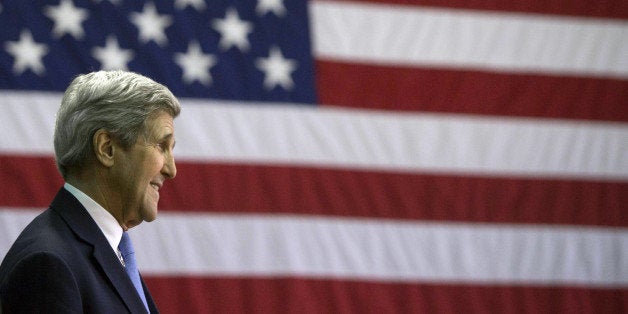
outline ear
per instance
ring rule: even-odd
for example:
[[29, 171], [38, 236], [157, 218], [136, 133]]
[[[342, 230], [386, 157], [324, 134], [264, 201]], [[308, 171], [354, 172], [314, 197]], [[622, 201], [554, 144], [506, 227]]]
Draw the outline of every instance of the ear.
[[114, 166], [114, 151], [115, 149], [113, 141], [110, 134], [104, 129], [100, 129], [95, 132], [93, 139], [93, 146], [96, 159], [99, 162], [104, 166], [108, 168]]

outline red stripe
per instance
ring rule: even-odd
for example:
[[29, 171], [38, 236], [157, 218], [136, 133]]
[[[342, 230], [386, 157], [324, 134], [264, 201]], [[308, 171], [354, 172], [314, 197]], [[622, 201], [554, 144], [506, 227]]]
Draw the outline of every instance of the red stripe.
[[625, 106], [628, 95], [628, 81], [615, 79], [549, 76], [526, 74], [503, 74], [490, 72], [382, 66], [319, 60], [316, 62], [319, 99], [321, 104], [372, 109], [493, 115], [618, 121], [628, 122], [628, 111]]
[[2, 174], [0, 177], [0, 190], [4, 195], [0, 198], [0, 206], [17, 207], [29, 207], [44, 208], [48, 206], [56, 193], [64, 183], [63, 179], [57, 170], [53, 158], [49, 157], [28, 157], [4, 155], [0, 154], [0, 165], [2, 165]]
[[249, 313], [254, 309], [255, 313], [525, 313], [625, 313], [628, 308], [628, 289], [601, 289], [570, 287], [510, 286], [415, 284], [284, 278], [226, 278], [164, 277], [150, 276], [144, 279], [161, 312], [168, 313]]
[[625, 218], [625, 206], [628, 202], [628, 183], [529, 179], [518, 179], [441, 175], [414, 174], [314, 168], [247, 165], [189, 164], [178, 164], [179, 177], [164, 190], [161, 206], [166, 209], [197, 209], [205, 211], [258, 213], [287, 213], [340, 216], [445, 221], [514, 223], [568, 224], [614, 226], [628, 226], [628, 222]]
[[628, 2], [624, 1], [610, 0], [586, 1], [588, 0], [524, 0], [514, 1], [492, 0], [336, 0], [333, 2], [356, 2], [421, 6], [476, 10], [484, 10], [488, 11], [530, 13], [575, 16], [590, 17], [613, 18], [624, 19], [628, 18]]
[[[166, 183], [161, 193], [160, 209], [175, 211], [195, 211], [241, 213], [272, 213], [443, 221], [510, 223], [559, 224], [626, 227], [625, 206], [628, 202], [628, 183], [561, 180], [526, 179], [417, 174], [315, 168], [248, 165], [187, 163], [179, 162], [177, 178]], [[58, 177], [50, 158], [15, 157], [1, 156], [0, 161], [10, 173], [27, 168], [36, 170], [25, 173], [21, 176], [3, 176], [0, 180], [0, 189], [6, 192], [7, 197], [0, 199], [0, 206], [25, 207], [46, 207], [61, 184], [58, 178], [51, 180], [42, 178]], [[15, 184], [14, 178], [19, 178], [19, 184]]]

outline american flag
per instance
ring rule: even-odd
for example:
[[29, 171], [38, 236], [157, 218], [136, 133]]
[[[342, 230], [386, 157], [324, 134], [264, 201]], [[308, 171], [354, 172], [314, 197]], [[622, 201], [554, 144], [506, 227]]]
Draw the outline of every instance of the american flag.
[[296, 312], [300, 313], [427, 312], [555, 312], [626, 313], [628, 303], [628, 2], [619, 0], [591, 1], [576, 0], [474, 1], [450, 0], [292, 1], [274, 0], [242, 1], [114, 1], [62, 0], [58, 1], [2, 1], [0, 7], [0, 257], [4, 256], [23, 227], [47, 206], [63, 182], [53, 163], [52, 137], [54, 118], [63, 91], [76, 74], [102, 69], [125, 69], [141, 73], [168, 86], [183, 104], [182, 114], [176, 121], [178, 176], [163, 187], [158, 220], [132, 229], [140, 269], [162, 313]]

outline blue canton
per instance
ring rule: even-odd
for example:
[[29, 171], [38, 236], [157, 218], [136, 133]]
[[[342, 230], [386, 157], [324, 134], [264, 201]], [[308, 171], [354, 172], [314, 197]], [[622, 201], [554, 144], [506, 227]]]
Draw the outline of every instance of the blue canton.
[[168, 86], [177, 97], [208, 98], [230, 100], [281, 102], [312, 104], [316, 102], [314, 70], [310, 44], [307, 2], [275, 0], [221, 1], [184, 0], [166, 1], [65, 0], [55, 1], [21, 1], [17, 0], [0, 3], [0, 89], [62, 91], [77, 74], [103, 69], [124, 69], [140, 73]]

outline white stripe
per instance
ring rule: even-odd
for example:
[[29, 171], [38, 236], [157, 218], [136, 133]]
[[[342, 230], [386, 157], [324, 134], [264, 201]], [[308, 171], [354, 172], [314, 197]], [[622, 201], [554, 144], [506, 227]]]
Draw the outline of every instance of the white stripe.
[[[410, 171], [459, 173], [463, 174], [570, 177], [628, 181], [628, 124], [603, 123], [533, 119], [468, 117], [456, 115], [394, 113], [262, 104], [246, 105], [214, 101], [182, 99], [183, 109], [181, 117], [175, 121], [177, 144], [175, 155], [178, 160], [246, 162]], [[0, 153], [52, 154], [52, 133], [59, 95], [11, 92], [5, 92], [0, 98], [0, 124], [4, 129], [0, 142]]]
[[0, 99], [0, 129], [3, 135], [0, 138], [0, 152], [18, 153], [49, 154], [53, 153], [53, 145], [52, 145], [55, 117], [61, 101], [62, 93], [46, 92], [25, 92], [6, 90], [1, 90]]
[[466, 10], [458, 10], [342, 2], [315, 1], [310, 3], [313, 48], [316, 58], [387, 64], [398, 64], [411, 66], [467, 67], [501, 71], [558, 73], [616, 77], [628, 78], [628, 23], [624, 21], [586, 18], [572, 18], [529, 14], [495, 13]]
[[602, 229], [500, 226], [464, 224], [433, 224], [392, 221], [362, 220], [284, 216], [213, 215], [165, 214], [154, 224], [146, 225], [134, 232], [136, 241], [147, 248], [137, 255], [145, 272], [155, 274], [189, 273], [203, 275], [217, 274], [274, 276], [295, 275], [402, 281], [454, 281], [541, 284], [578, 283], [589, 285], [628, 286], [628, 232], [624, 229]]
[[[144, 275], [245, 276], [297, 276], [407, 282], [461, 282], [503, 284], [577, 285], [612, 287], [628, 287], [628, 232], [626, 228], [579, 228], [575, 227], [472, 224], [446, 224], [360, 219], [344, 219], [303, 216], [176, 214], [162, 212], [155, 222], [143, 224], [131, 230], [140, 269]], [[35, 211], [25, 214], [23, 210], [0, 209], [0, 226], [24, 226], [26, 216], [34, 217]], [[4, 255], [10, 244], [17, 236], [16, 227], [0, 237], [0, 254]]]
[[3, 260], [6, 254], [15, 240], [24, 228], [35, 216], [43, 211], [43, 209], [37, 209], [21, 208], [17, 209], [0, 207], [0, 261]]

